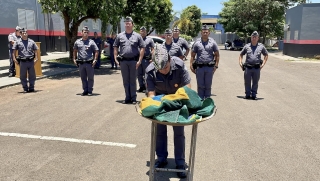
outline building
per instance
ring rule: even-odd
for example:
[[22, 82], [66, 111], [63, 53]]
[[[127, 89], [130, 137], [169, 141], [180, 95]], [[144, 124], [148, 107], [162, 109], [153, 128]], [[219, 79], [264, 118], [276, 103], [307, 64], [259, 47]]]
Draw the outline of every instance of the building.
[[306, 4], [302, 4], [287, 10], [286, 13], [286, 20], [284, 30], [284, 41], [283, 54], [295, 57], [313, 57], [316, 55], [320, 55], [320, 25], [319, 21], [320, 13], [320, 3], [310, 3]]
[[[15, 32], [15, 27], [18, 26], [26, 28], [28, 31], [29, 38], [30, 38], [37, 42], [41, 42], [40, 46], [41, 55], [46, 55], [46, 52], [55, 52], [53, 51], [63, 52], [68, 51], [68, 42], [64, 32], [64, 22], [60, 14], [61, 13], [51, 14], [43, 14], [42, 11], [41, 6], [38, 2], [38, 0], [21, 0], [17, 1], [5, 0], [1, 0], [0, 13], [0, 59], [9, 59], [8, 46], [8, 37], [9, 33]], [[80, 32], [83, 26], [88, 26], [90, 30], [90, 36], [93, 36], [94, 31], [101, 35], [100, 31], [101, 27], [101, 23], [100, 20], [94, 21], [90, 19], [81, 23], [79, 29], [78, 36], [81, 36]]]
[[202, 25], [206, 24], [207, 25], [210, 27], [213, 27], [215, 31], [215, 33], [219, 33], [223, 34], [224, 33], [224, 29], [222, 25], [219, 22], [218, 24], [218, 19], [221, 17], [218, 15], [202, 15], [201, 17], [201, 21]]

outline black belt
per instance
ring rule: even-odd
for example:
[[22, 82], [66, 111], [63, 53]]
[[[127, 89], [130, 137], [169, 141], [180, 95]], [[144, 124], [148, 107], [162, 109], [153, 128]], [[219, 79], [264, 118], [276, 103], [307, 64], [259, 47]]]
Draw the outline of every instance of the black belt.
[[260, 63], [254, 64], [250, 64], [244, 63], [244, 67], [248, 68], [249, 69], [255, 68], [256, 69], [260, 68], [261, 63], [260, 65]]
[[83, 63], [92, 64], [93, 62], [93, 58], [91, 59], [77, 59], [76, 62], [80, 64], [85, 64]]
[[17, 57], [17, 59], [16, 57], [17, 61], [26, 62], [30, 62], [34, 61], [34, 57]]
[[123, 62], [124, 61], [138, 61], [138, 57], [139, 59], [138, 55], [137, 57], [132, 57], [130, 58], [122, 57]]

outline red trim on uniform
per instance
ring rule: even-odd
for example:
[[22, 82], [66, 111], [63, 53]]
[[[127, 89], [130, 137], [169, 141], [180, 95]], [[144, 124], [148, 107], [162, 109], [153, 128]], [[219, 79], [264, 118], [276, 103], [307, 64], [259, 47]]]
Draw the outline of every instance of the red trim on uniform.
[[288, 40], [290, 41], [284, 40], [284, 43], [295, 44], [320, 44], [320, 40]]
[[[28, 35], [32, 35], [47, 36], [65, 36], [65, 32], [64, 31], [54, 30], [47, 31], [45, 30], [27, 30], [28, 34]], [[0, 28], [0, 35], [9, 35], [11, 33], [15, 32], [15, 28]], [[90, 30], [89, 35], [90, 36], [94, 36], [94, 30], [92, 33]], [[78, 31], [78, 36], [82, 36], [80, 31], [79, 33]], [[99, 31], [98, 34], [99, 38], [101, 35], [101, 34]]]

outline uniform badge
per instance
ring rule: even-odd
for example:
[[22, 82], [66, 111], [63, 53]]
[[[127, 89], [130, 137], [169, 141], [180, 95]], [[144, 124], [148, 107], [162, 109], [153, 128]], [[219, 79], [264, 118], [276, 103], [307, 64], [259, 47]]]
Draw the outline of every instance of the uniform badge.
[[175, 87], [178, 87], [178, 84], [174, 84]]

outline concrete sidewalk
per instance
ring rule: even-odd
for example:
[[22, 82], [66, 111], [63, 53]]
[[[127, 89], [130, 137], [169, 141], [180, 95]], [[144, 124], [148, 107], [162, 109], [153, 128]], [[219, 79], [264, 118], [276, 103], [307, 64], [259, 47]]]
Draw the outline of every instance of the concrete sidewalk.
[[[72, 65], [65, 65], [52, 62], [49, 62], [49, 60], [52, 60], [61, 58], [65, 58], [69, 56], [69, 52], [55, 52], [51, 53], [46, 53], [49, 55], [41, 56], [41, 62], [43, 76], [36, 78], [39, 79], [45, 78], [47, 77], [65, 73], [78, 70], [77, 69], [77, 67]], [[0, 60], [0, 89], [6, 87], [14, 85], [20, 84], [20, 79], [15, 77], [8, 77], [8, 71], [10, 63], [9, 64], [9, 59], [3, 59], [5, 60]]]

